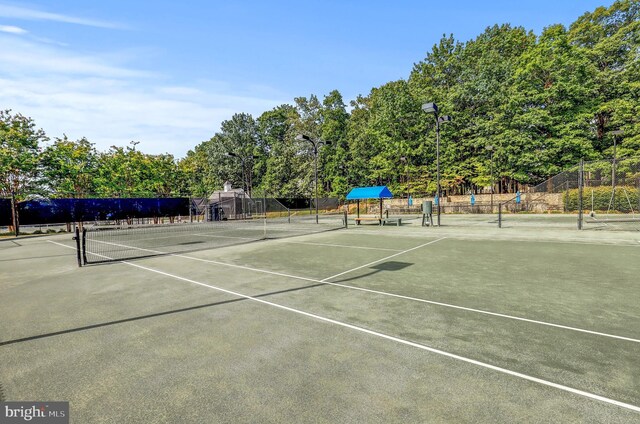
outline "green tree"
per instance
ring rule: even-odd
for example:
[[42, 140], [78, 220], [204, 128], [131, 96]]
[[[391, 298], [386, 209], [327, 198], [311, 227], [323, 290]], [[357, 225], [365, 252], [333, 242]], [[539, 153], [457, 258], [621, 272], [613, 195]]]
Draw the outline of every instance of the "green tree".
[[12, 217], [15, 234], [19, 234], [19, 219], [15, 201], [24, 199], [27, 195], [41, 191], [38, 184], [40, 143], [46, 141], [47, 137], [42, 129], [36, 129], [33, 120], [20, 114], [11, 114], [10, 110], [0, 111], [0, 195], [11, 198], [12, 204]]
[[569, 166], [575, 165], [581, 158], [593, 157], [593, 147], [590, 141], [590, 120], [593, 115], [594, 68], [583, 50], [570, 44], [566, 29], [561, 25], [554, 25], [545, 29], [539, 39], [537, 45], [522, 56], [520, 65], [515, 74], [509, 102], [511, 117], [509, 144], [504, 146], [507, 162], [516, 180], [527, 183], [537, 183]]
[[261, 189], [267, 191], [271, 196], [296, 198], [308, 195], [308, 193], [303, 192], [299, 176], [299, 171], [305, 162], [305, 158], [298, 154], [297, 144], [295, 140], [296, 132], [295, 127], [299, 117], [295, 108], [290, 105], [282, 105], [262, 114], [258, 119], [259, 134], [263, 144], [266, 157], [266, 168], [262, 182]]
[[41, 155], [42, 170], [49, 189], [54, 196], [61, 197], [85, 197], [94, 192], [94, 176], [97, 170], [97, 162], [98, 154], [93, 144], [85, 138], [74, 141], [69, 140], [65, 134], [62, 138], [57, 138], [53, 144], [45, 148]]
[[348, 190], [347, 173], [348, 153], [347, 132], [349, 116], [342, 96], [339, 91], [333, 90], [330, 94], [324, 97], [320, 114], [322, 117], [322, 126], [320, 138], [330, 143], [329, 145], [322, 147], [319, 160], [321, 171], [318, 177], [325, 182], [319, 186], [324, 187], [324, 192], [333, 196], [345, 196]]
[[250, 114], [240, 113], [235, 115], [229, 120], [223, 121], [221, 125], [221, 131], [214, 136], [209, 147], [209, 159], [213, 167], [219, 171], [219, 176], [225, 180], [229, 180], [234, 186], [245, 188], [250, 194], [254, 185], [259, 186], [261, 174], [256, 180], [255, 170], [257, 162], [265, 160], [261, 143], [259, 138], [258, 125]]
[[596, 70], [594, 77], [595, 88], [592, 94], [591, 128], [594, 134], [592, 138], [595, 150], [602, 155], [607, 149], [606, 156], [611, 156], [612, 137], [606, 134], [612, 130], [623, 129], [625, 133], [623, 143], [618, 153], [624, 155], [637, 154], [640, 150], [640, 105], [638, 101], [640, 97], [640, 0], [620, 0], [612, 4], [609, 8], [599, 7], [594, 11], [585, 13], [571, 25], [568, 36], [572, 45], [577, 46], [594, 66]]
[[209, 158], [210, 140], [197, 145], [194, 149], [189, 151], [186, 156], [178, 162], [178, 168], [182, 178], [182, 193], [197, 197], [207, 197], [214, 191], [220, 188], [222, 184], [215, 171]]
[[147, 155], [136, 149], [138, 142], [132, 142], [125, 148], [112, 146], [110, 150], [98, 156], [98, 163], [97, 176], [95, 180], [97, 193], [102, 196], [109, 197], [133, 197], [166, 196], [180, 195], [184, 184], [185, 177], [183, 177], [173, 156], [168, 154], [160, 155]]
[[369, 108], [369, 121], [365, 130], [369, 136], [370, 148], [373, 154], [369, 159], [368, 179], [380, 185], [389, 185], [392, 190], [401, 190], [406, 192], [408, 182], [403, 180], [406, 167], [423, 163], [423, 159], [429, 149], [429, 145], [420, 142], [420, 135], [423, 123], [419, 121], [424, 118], [421, 112], [421, 104], [411, 94], [408, 83], [403, 80], [398, 80], [373, 89], [370, 94], [367, 104]]
[[[304, 97], [299, 97], [295, 98], [295, 108], [298, 116], [294, 124], [294, 135], [303, 134], [315, 139], [321, 139], [322, 133], [322, 126], [324, 119], [322, 113], [322, 104], [314, 94], [308, 98]], [[295, 147], [296, 153], [302, 160], [297, 161], [295, 170], [296, 182], [301, 197], [313, 197], [314, 189], [314, 157], [312, 144], [306, 141], [300, 141], [295, 139], [291, 141]], [[319, 179], [323, 175], [321, 163], [319, 166]], [[323, 185], [320, 181], [318, 186], [320, 191]]]
[[371, 114], [370, 105], [371, 101], [369, 97], [359, 96], [351, 102], [351, 112], [347, 130], [347, 141], [349, 156], [348, 156], [346, 177], [348, 186], [353, 187], [367, 185], [374, 182], [369, 180], [369, 172], [370, 160], [376, 153], [373, 149], [373, 138], [368, 129]]
[[40, 144], [48, 140], [43, 130], [36, 128], [33, 120], [20, 114], [12, 114], [10, 110], [0, 111], [0, 195], [8, 197], [13, 195], [20, 200], [29, 194], [40, 192], [40, 186], [38, 185]]

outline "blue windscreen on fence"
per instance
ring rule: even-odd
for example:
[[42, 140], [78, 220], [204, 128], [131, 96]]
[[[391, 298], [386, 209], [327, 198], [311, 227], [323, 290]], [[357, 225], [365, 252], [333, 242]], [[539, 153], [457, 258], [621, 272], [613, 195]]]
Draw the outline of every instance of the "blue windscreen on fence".
[[[53, 199], [25, 201], [18, 203], [19, 223], [25, 225], [86, 221], [124, 220], [130, 218], [144, 218], [178, 216], [189, 216], [190, 198], [90, 198], [88, 199]], [[2, 204], [0, 204], [0, 220], [2, 216]], [[10, 205], [9, 206], [9, 223], [11, 222]]]
[[9, 199], [0, 198], [0, 226], [7, 226], [11, 225], [12, 221], [11, 206], [11, 200]]

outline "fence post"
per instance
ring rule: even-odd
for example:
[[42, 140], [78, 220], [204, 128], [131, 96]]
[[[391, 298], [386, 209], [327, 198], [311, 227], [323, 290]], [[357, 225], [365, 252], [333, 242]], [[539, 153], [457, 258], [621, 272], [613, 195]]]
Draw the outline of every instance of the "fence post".
[[584, 184], [583, 180], [584, 160], [581, 158], [578, 173], [578, 230], [582, 230], [583, 226], [583, 191]]
[[85, 228], [83, 228], [82, 233], [82, 255], [83, 263], [86, 264], [87, 264], [86, 248], [86, 237], [87, 229]]
[[77, 260], [79, 268], [80, 267], [82, 267], [82, 259], [81, 246], [80, 235], [80, 231], [79, 227], [75, 227], [75, 235], [73, 238], [76, 242]]

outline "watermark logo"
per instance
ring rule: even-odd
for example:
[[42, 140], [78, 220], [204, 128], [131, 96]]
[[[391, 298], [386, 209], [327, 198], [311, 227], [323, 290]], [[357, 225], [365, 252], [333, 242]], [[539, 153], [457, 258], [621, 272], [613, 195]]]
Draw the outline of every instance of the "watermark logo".
[[0, 424], [34, 423], [35, 424], [69, 424], [69, 402], [44, 402], [22, 401], [20, 402], [0, 402]]

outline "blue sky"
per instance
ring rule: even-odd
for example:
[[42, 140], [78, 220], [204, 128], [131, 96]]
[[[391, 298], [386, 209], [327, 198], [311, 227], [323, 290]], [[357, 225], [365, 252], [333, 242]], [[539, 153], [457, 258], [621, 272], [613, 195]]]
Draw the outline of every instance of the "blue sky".
[[66, 135], [73, 140], [86, 136], [101, 151], [112, 145], [124, 146], [133, 140], [140, 142], [138, 148], [147, 153], [170, 153], [179, 158], [218, 131], [222, 121], [241, 111], [256, 116], [278, 105], [293, 102], [294, 97], [316, 95], [320, 98], [337, 88], [347, 102], [387, 82], [408, 77], [414, 63], [421, 61], [443, 34], [453, 34], [457, 40], [466, 41], [479, 35], [488, 25], [507, 23], [540, 33], [544, 27], [558, 22], [567, 26], [585, 12], [614, 3], [610, 0], [523, 0], [428, 2], [415, 0], [379, 1], [313, 1], [177, 1], [173, 0], [92, 2], [84, 0], [32, 1], [0, 1], [0, 107], [31, 117], [52, 138]]

